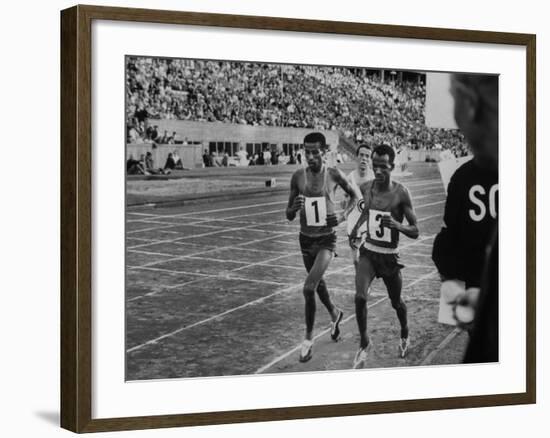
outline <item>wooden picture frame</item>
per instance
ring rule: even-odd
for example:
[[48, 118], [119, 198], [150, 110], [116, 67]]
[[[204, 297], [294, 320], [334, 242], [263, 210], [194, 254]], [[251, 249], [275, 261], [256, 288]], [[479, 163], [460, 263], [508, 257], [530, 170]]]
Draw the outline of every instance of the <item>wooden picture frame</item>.
[[[535, 71], [536, 35], [524, 34], [430, 28], [281, 18], [86, 6], [76, 6], [61, 12], [61, 426], [75, 432], [88, 432], [297, 419], [477, 407], [536, 403], [536, 243], [535, 239], [536, 197], [535, 99], [536, 85]], [[92, 96], [91, 81], [92, 59], [92, 24], [93, 20], [102, 20], [270, 30], [443, 41], [484, 43], [522, 46], [526, 48], [526, 121], [527, 170], [526, 303], [526, 391], [521, 393], [325, 405], [166, 415], [93, 419], [92, 414], [92, 163], [91, 151], [92, 131]]]

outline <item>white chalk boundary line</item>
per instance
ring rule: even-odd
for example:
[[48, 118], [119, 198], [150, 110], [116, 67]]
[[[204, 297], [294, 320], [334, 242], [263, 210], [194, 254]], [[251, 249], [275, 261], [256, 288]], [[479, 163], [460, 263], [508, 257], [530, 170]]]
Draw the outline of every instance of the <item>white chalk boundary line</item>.
[[[194, 216], [211, 213], [215, 213], [250, 208], [269, 206], [275, 205], [286, 204], [289, 200], [279, 201], [259, 204], [257, 203], [248, 204], [241, 206], [230, 207], [224, 208], [199, 211], [169, 215], [156, 214], [136, 213], [131, 212], [127, 214], [134, 214], [151, 218], [173, 218]], [[414, 183], [407, 184], [406, 187], [418, 187], [430, 185], [440, 185], [442, 184], [440, 180], [421, 180], [421, 182], [416, 184]], [[126, 221], [128, 222], [143, 221], [140, 219], [131, 219]]]
[[[280, 259], [297, 253], [285, 253], [273, 258], [258, 262], [251, 263], [228, 270], [224, 275], [199, 274], [201, 278], [193, 280], [180, 284], [179, 286], [184, 286], [199, 280], [207, 275], [211, 278], [224, 279], [240, 280], [265, 284], [287, 286], [287, 283], [283, 283], [263, 280], [238, 278], [232, 275], [232, 273], [245, 269]], [[171, 287], [165, 286], [167, 287], [161, 287], [159, 290], [131, 298], [127, 302], [135, 301], [141, 298], [154, 296], [168, 289], [169, 290], [177, 286]], [[218, 263], [225, 262], [223, 260], [200, 257], [186, 256], [188, 259], [209, 261]], [[164, 270], [153, 268], [144, 268], [146, 269], [172, 273], [192, 275], [194, 274], [184, 271]], [[244, 262], [226, 261], [227, 262], [242, 264]], [[139, 269], [139, 267], [134, 267], [134, 269]]]
[[[150, 268], [155, 265], [177, 260], [183, 260], [187, 258], [192, 258], [204, 254], [230, 248], [241, 249], [236, 247], [240, 245], [245, 246], [263, 240], [269, 240], [269, 238], [265, 239], [262, 239], [251, 242], [243, 242], [242, 244], [238, 244], [225, 247], [215, 247], [208, 250], [201, 251], [194, 253], [181, 256], [175, 256], [172, 258], [165, 260], [161, 260], [149, 263], [142, 266], [128, 266], [127, 269], [133, 269], [133, 270]], [[134, 301], [145, 297], [149, 297], [158, 294], [166, 289], [160, 289], [160, 290], [131, 298], [129, 301]], [[179, 274], [193, 275], [192, 273], [185, 271], [178, 271], [166, 269], [157, 269], [158, 271]], [[299, 251], [289, 253], [285, 251], [280, 257], [276, 257], [274, 260], [287, 256], [299, 253]], [[411, 242], [414, 244], [421, 244], [423, 240], [431, 239], [434, 236], [428, 236], [423, 239]], [[179, 284], [180, 287], [194, 283], [201, 278]], [[245, 269], [256, 264], [260, 265], [261, 263], [248, 264], [238, 269]], [[246, 248], [246, 250], [266, 252], [269, 252], [255, 249]], [[409, 244], [406, 244], [400, 248], [400, 251], [406, 249]], [[418, 222], [433, 217], [429, 215], [428, 217], [419, 219]], [[211, 259], [219, 263], [221, 260]], [[164, 255], [161, 253], [155, 253], [158, 255]], [[204, 273], [199, 277], [205, 277]], [[331, 271], [326, 274], [330, 275]], [[289, 235], [293, 233], [285, 233]], [[277, 238], [281, 237], [281, 233]], [[423, 254], [415, 254], [419, 256]], [[283, 243], [288, 244], [288, 242], [284, 242]], [[274, 251], [270, 251], [270, 252], [275, 253]], [[434, 215], [434, 217], [439, 215]]]
[[[176, 239], [168, 239], [159, 241], [156, 243], [169, 243], [186, 239], [190, 239], [200, 237], [204, 237], [221, 233], [255, 228], [257, 226], [256, 222], [245, 226], [235, 227], [226, 229], [222, 228], [220, 230], [199, 234], [180, 237]], [[226, 219], [230, 219], [240, 217], [258, 216], [259, 215], [272, 214], [280, 211], [278, 210], [273, 210], [269, 211], [247, 215], [235, 216]], [[143, 230], [128, 232], [127, 234], [156, 230], [162, 230], [163, 232], [167, 232], [165, 228], [173, 227], [172, 225]], [[431, 203], [420, 205], [414, 208], [417, 209], [442, 204], [446, 200], [442, 200]], [[127, 248], [128, 250], [148, 246], [145, 242], [144, 244], [134, 245]], [[433, 217], [441, 216], [438, 214], [430, 217], [421, 219], [424, 220]], [[268, 230], [263, 232], [269, 232]]]
[[463, 331], [459, 328], [455, 328], [450, 334], [445, 337], [443, 341], [422, 361], [420, 365], [422, 366], [426, 365], [430, 365], [435, 358], [439, 353], [442, 350], [455, 338]]
[[[199, 257], [198, 254], [203, 254], [221, 249], [217, 247], [213, 249], [189, 255], [177, 256], [179, 255], [152, 252], [133, 250], [132, 252], [169, 257], [169, 259], [157, 261], [162, 263], [175, 260], [194, 259], [209, 261], [217, 263], [220, 263], [226, 260], [203, 257]], [[233, 272], [248, 268], [252, 266], [260, 265], [268, 267], [277, 267], [303, 270], [302, 266], [298, 267], [272, 264], [270, 262], [286, 257], [301, 254], [301, 251], [296, 251], [292, 252], [285, 252], [276, 257], [259, 262], [255, 262], [244, 266], [233, 269], [227, 272]], [[154, 268], [150, 267], [158, 262], [153, 262], [140, 266], [127, 266], [127, 269], [137, 270], [142, 269], [177, 274], [192, 275], [194, 274], [187, 271], [179, 271], [171, 269]], [[178, 285], [161, 287], [159, 290], [131, 298], [129, 302], [142, 298], [156, 295], [162, 292], [166, 289], [169, 289], [190, 284], [201, 279], [197, 279], [182, 283]], [[415, 241], [411, 241], [411, 243], [403, 245], [399, 250], [402, 251], [412, 244], [415, 245], [420, 245], [423, 240], [432, 239], [430, 235]], [[194, 273], [204, 278], [208, 275], [213, 278], [227, 278], [210, 274], [198, 273]], [[261, 252], [265, 252], [277, 254], [278, 252], [258, 250], [254, 249], [253, 251]], [[419, 267], [424, 265], [405, 265], [408, 267]], [[236, 248], [232, 245], [232, 249], [244, 250], [248, 251], [249, 249]], [[334, 271], [327, 271], [326, 276], [331, 275]], [[245, 263], [243, 262], [231, 261], [235, 263]], [[420, 255], [424, 254], [412, 254], [411, 256]], [[261, 281], [252, 279], [248, 281]]]
[[[260, 374], [264, 372], [270, 368], [274, 365], [285, 359], [297, 351], [301, 348], [301, 343], [291, 349], [277, 357], [272, 361], [256, 370], [253, 374]], [[405, 286], [402, 291], [404, 292], [405, 290], [422, 281], [434, 275], [437, 271], [435, 270], [413, 281]], [[387, 295], [383, 297], [372, 303], [367, 305], [368, 310], [369, 309], [387, 300], [388, 296]], [[329, 327], [321, 332], [314, 336], [313, 340], [315, 341], [325, 335], [330, 333], [331, 328]], [[346, 323], [355, 317], [355, 313], [352, 313], [351, 315], [343, 319], [340, 323], [341, 326]]]
[[[171, 218], [178, 217], [195, 216], [204, 214], [221, 212], [230, 211], [249, 208], [270, 206], [287, 203], [289, 201], [275, 201], [277, 202], [262, 203], [258, 204], [258, 203], [247, 204], [242, 206], [229, 207], [225, 208], [215, 209], [199, 211], [195, 211], [186, 213], [182, 213], [170, 215], [161, 215], [163, 214], [151, 215], [155, 217]], [[150, 214], [147, 216], [151, 216]]]
[[[210, 249], [190, 254], [178, 256], [174, 255], [173, 258], [151, 262], [141, 266], [127, 266], [127, 269], [135, 270], [149, 268], [156, 265], [178, 260], [183, 260], [214, 252], [219, 250], [232, 249], [234, 248], [243, 250], [243, 248], [236, 248], [239, 246], [246, 246], [255, 243], [272, 239], [277, 239], [285, 235], [292, 235], [293, 233], [290, 232], [286, 233], [278, 233], [275, 237], [271, 237], [264, 239], [259, 239], [245, 242], [224, 247], [214, 247]], [[193, 275], [184, 271], [178, 271], [165, 269], [161, 270], [158, 270], [162, 272], [169, 272], [181, 274], [186, 274]], [[131, 299], [134, 300], [147, 296], [155, 295], [159, 292], [145, 294]], [[423, 241], [431, 238], [434, 236], [428, 236], [420, 240], [412, 241], [415, 244], [419, 244]], [[438, 214], [419, 219], [418, 222], [440, 216], [440, 214]], [[248, 248], [245, 250], [268, 252], [268, 251], [259, 250]], [[408, 243], [400, 248], [400, 252], [409, 245]], [[283, 256], [287, 255], [296, 254], [296, 252], [290, 253], [284, 252]], [[141, 247], [149, 245], [146, 244], [142, 245], [138, 245]], [[280, 242], [283, 244], [290, 244], [287, 242]], [[182, 244], [185, 242], [173, 242]], [[164, 255], [161, 253], [155, 253], [158, 255]], [[273, 240], [273, 242], [279, 242], [281, 241]], [[131, 251], [136, 251], [134, 250], [128, 249]], [[244, 266], [243, 269], [247, 267], [248, 266]], [[276, 253], [274, 251], [270, 251], [271, 252]]]
[[[155, 243], [166, 243], [181, 242], [185, 240], [190, 239], [201, 237], [209, 237], [220, 233], [237, 231], [251, 229], [257, 226], [256, 224], [249, 225], [231, 228], [221, 228], [220, 230], [206, 233], [193, 235], [181, 236], [175, 239], [167, 239], [158, 241]], [[274, 236], [288, 234], [291, 232], [272, 232], [266, 231], [263, 233], [270, 234], [274, 234], [273, 238]], [[136, 248], [140, 248], [150, 245], [148, 244], [141, 244], [137, 245], [134, 245], [130, 247], [127, 247], [127, 250], [131, 250]], [[221, 236], [222, 238], [225, 236]]]
[[[165, 233], [167, 228], [181, 227], [190, 226], [201, 226], [202, 222], [203, 221], [189, 224], [170, 224], [162, 226], [157, 227], [153, 227], [140, 230], [135, 230], [129, 231], [125, 234], [133, 234], [141, 232], [160, 230], [164, 230]], [[232, 216], [225, 218], [227, 220], [235, 218], [243, 217], [258, 216], [280, 212], [280, 210], [271, 210], [267, 211], [249, 214], [246, 215]], [[201, 237], [205, 235], [218, 233], [226, 231], [232, 231], [242, 229], [238, 227], [233, 227], [235, 228], [225, 229], [223, 228], [218, 231], [189, 236], [185, 237]], [[179, 234], [180, 232], [176, 232]]]
[[[292, 234], [290, 233], [279, 233], [275, 235], [265, 238], [248, 241], [245, 241], [241, 243], [234, 243], [230, 245], [216, 247], [194, 253], [189, 254], [175, 257], [173, 259], [157, 261], [151, 262], [141, 266], [135, 267], [126, 267], [129, 269], [136, 269], [153, 266], [160, 264], [178, 260], [182, 260], [189, 257], [197, 256], [221, 250], [231, 249], [237, 247], [243, 247], [249, 245], [258, 243], [264, 241], [275, 239], [280, 237], [286, 234]], [[141, 245], [138, 247], [149, 246], [147, 245]], [[167, 243], [166, 241], [161, 243]]]
[[[175, 335], [183, 331], [225, 316], [236, 311], [262, 302], [273, 296], [279, 295], [290, 290], [302, 288], [302, 284], [287, 286], [286, 288], [272, 293], [228, 310], [208, 318], [180, 328], [172, 332], [166, 334], [133, 347], [125, 351], [128, 353], [138, 350], [146, 346], [154, 344], [162, 340]], [[246, 281], [258, 281], [271, 284], [278, 284], [273, 282], [266, 282], [262, 280], [258, 280], [244, 279], [225, 276], [215, 276], [207, 274], [194, 274], [201, 276], [201, 277], [231, 279]], [[177, 271], [172, 271], [154, 268], [146, 268], [148, 269], [169, 272], [177, 272], [179, 273], [193, 275], [192, 273], [181, 272]], [[348, 269], [353, 268], [353, 266], [346, 266], [330, 273], [332, 274], [338, 273]], [[415, 241], [403, 246], [403, 248], [414, 245], [418, 241]], [[424, 238], [426, 239], [432, 237], [432, 236]]]

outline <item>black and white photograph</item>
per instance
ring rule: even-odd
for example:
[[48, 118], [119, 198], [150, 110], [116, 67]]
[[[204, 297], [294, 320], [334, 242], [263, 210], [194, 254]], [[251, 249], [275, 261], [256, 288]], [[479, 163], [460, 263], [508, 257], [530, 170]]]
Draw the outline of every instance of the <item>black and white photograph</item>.
[[126, 183], [125, 341], [126, 381], [310, 372], [499, 362], [498, 281], [498, 183], [499, 75], [399, 70], [393, 68], [288, 64], [128, 55], [125, 59]]

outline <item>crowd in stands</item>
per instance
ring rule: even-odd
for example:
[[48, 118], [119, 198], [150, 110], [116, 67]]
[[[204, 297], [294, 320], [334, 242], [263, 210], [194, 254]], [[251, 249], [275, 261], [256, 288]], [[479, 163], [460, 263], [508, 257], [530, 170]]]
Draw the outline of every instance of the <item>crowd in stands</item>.
[[175, 142], [175, 133], [161, 135], [155, 126], [146, 126], [147, 119], [172, 119], [196, 121], [213, 121], [261, 126], [275, 126], [338, 130], [341, 134], [355, 142], [387, 143], [396, 146], [407, 146], [412, 149], [443, 147], [461, 152], [464, 147], [464, 138], [458, 130], [433, 129], [425, 126], [424, 111], [426, 90], [423, 81], [389, 79], [382, 81], [376, 76], [363, 70], [344, 67], [326, 67], [235, 62], [129, 57], [127, 61], [127, 110], [128, 142], [142, 141], [154, 143]]

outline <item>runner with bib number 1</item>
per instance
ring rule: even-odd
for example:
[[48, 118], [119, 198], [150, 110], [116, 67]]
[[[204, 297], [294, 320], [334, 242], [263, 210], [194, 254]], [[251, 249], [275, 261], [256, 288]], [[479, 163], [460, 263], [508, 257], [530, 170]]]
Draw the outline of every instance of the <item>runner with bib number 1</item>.
[[[293, 221], [299, 211], [300, 221], [300, 231], [299, 240], [304, 264], [308, 274], [304, 283], [303, 292], [305, 300], [305, 319], [306, 327], [305, 338], [301, 347], [299, 361], [305, 362], [311, 359], [313, 348], [313, 331], [316, 308], [316, 292], [331, 316], [331, 339], [337, 342], [340, 332], [339, 325], [344, 313], [333, 305], [323, 276], [335, 254], [336, 244], [336, 235], [334, 228], [344, 220], [357, 201], [357, 195], [343, 173], [339, 169], [327, 167], [323, 162], [323, 158], [328, 148], [324, 135], [320, 133], [311, 133], [304, 137], [305, 157], [308, 167], [297, 170], [292, 177], [286, 216], [288, 220]], [[349, 208], [337, 215], [335, 211], [335, 190], [339, 186], [348, 194], [351, 200]]]
[[[360, 346], [354, 361], [354, 368], [364, 367], [371, 344], [367, 332], [367, 291], [374, 278], [381, 277], [386, 287], [392, 306], [395, 310], [401, 326], [401, 333], [399, 345], [399, 356], [405, 357], [410, 345], [406, 306], [401, 297], [402, 285], [401, 265], [398, 256], [399, 233], [414, 239], [418, 238], [419, 232], [410, 194], [407, 188], [398, 182], [392, 180], [391, 173], [394, 168], [395, 151], [388, 145], [380, 145], [374, 148], [372, 155], [372, 167], [375, 179], [360, 185], [364, 200], [364, 209], [350, 235], [350, 244], [354, 247], [360, 247], [360, 254], [356, 272], [356, 290], [355, 301], [356, 315], [360, 338]], [[363, 243], [358, 233], [361, 226], [367, 222], [367, 232]], [[406, 217], [408, 225], [402, 223]]]

